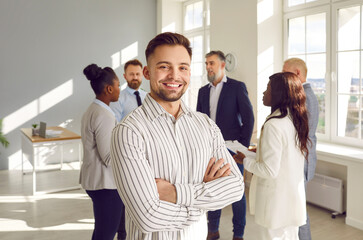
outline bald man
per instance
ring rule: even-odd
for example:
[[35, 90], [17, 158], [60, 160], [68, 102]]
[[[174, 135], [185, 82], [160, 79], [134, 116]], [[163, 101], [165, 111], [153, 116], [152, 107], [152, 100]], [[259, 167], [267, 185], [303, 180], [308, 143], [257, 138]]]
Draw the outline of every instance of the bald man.
[[[319, 118], [319, 106], [318, 101], [315, 95], [311, 86], [307, 81], [307, 68], [306, 63], [302, 60], [298, 58], [290, 58], [285, 61], [283, 67], [283, 72], [291, 72], [296, 74], [300, 80], [303, 85], [306, 96], [306, 106], [308, 111], [309, 129], [309, 136], [311, 143], [309, 146], [309, 153], [306, 159], [304, 168], [305, 184], [305, 188], [307, 182], [311, 180], [314, 176], [316, 165], [317, 158], [316, 155], [316, 145], [317, 139], [315, 135]], [[310, 226], [309, 217], [307, 213], [307, 223], [299, 228], [299, 240], [311, 240]]]

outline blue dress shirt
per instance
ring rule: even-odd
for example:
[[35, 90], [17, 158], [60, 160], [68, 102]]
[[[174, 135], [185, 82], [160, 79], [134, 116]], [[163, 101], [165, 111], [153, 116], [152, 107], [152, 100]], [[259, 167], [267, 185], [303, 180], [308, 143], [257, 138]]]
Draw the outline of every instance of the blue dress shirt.
[[[120, 92], [119, 98], [117, 102], [112, 102], [111, 101], [110, 106], [112, 110], [115, 114], [117, 122], [120, 122], [125, 116], [138, 107], [136, 96], [134, 93], [137, 90], [130, 88], [128, 85], [125, 89]], [[140, 95], [142, 103], [147, 93], [141, 89], [138, 89]]]

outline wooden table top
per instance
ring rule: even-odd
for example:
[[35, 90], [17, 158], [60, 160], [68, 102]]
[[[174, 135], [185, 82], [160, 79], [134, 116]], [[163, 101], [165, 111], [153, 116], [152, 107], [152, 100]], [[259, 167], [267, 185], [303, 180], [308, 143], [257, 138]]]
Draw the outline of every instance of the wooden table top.
[[55, 137], [50, 137], [44, 138], [37, 135], [32, 136], [32, 128], [21, 128], [21, 132], [32, 142], [40, 142], [57, 141], [70, 140], [77, 139], [81, 139], [81, 136], [67, 129], [60, 127], [56, 126], [54, 127], [48, 127], [46, 128], [47, 130], [62, 131], [61, 134]]

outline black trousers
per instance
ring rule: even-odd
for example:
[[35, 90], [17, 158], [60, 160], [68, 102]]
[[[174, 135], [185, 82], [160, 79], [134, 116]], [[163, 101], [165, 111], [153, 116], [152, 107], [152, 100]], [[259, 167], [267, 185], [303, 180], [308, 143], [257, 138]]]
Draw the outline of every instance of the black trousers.
[[118, 239], [125, 239], [126, 237], [125, 227], [124, 206], [118, 193], [117, 190], [109, 189], [103, 189], [101, 190], [86, 190], [87, 194], [89, 195], [92, 200], [93, 204], [93, 209], [95, 221], [95, 225], [92, 237], [92, 240], [113, 240], [117, 231], [118, 233]]

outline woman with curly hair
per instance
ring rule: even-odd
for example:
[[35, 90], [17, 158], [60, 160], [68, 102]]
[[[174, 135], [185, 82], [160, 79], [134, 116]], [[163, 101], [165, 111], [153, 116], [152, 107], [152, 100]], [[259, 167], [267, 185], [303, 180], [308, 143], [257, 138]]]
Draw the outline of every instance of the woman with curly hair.
[[246, 158], [244, 154], [239, 152], [234, 157], [237, 162], [243, 162], [245, 169], [254, 174], [251, 181], [249, 197], [250, 209], [251, 214], [255, 215], [255, 221], [259, 226], [259, 239], [263, 240], [268, 239], [281, 240], [285, 239], [292, 240], [298, 239], [298, 226], [306, 224], [306, 211], [303, 169], [304, 165], [305, 157], [308, 153], [308, 145], [310, 141], [308, 137], [309, 128], [307, 110], [305, 104], [306, 99], [303, 87], [298, 78], [294, 73], [285, 72], [272, 75], [268, 84], [267, 89], [264, 93], [263, 100], [264, 106], [271, 106], [271, 113], [267, 118], [262, 128], [256, 155], [256, 159]]

